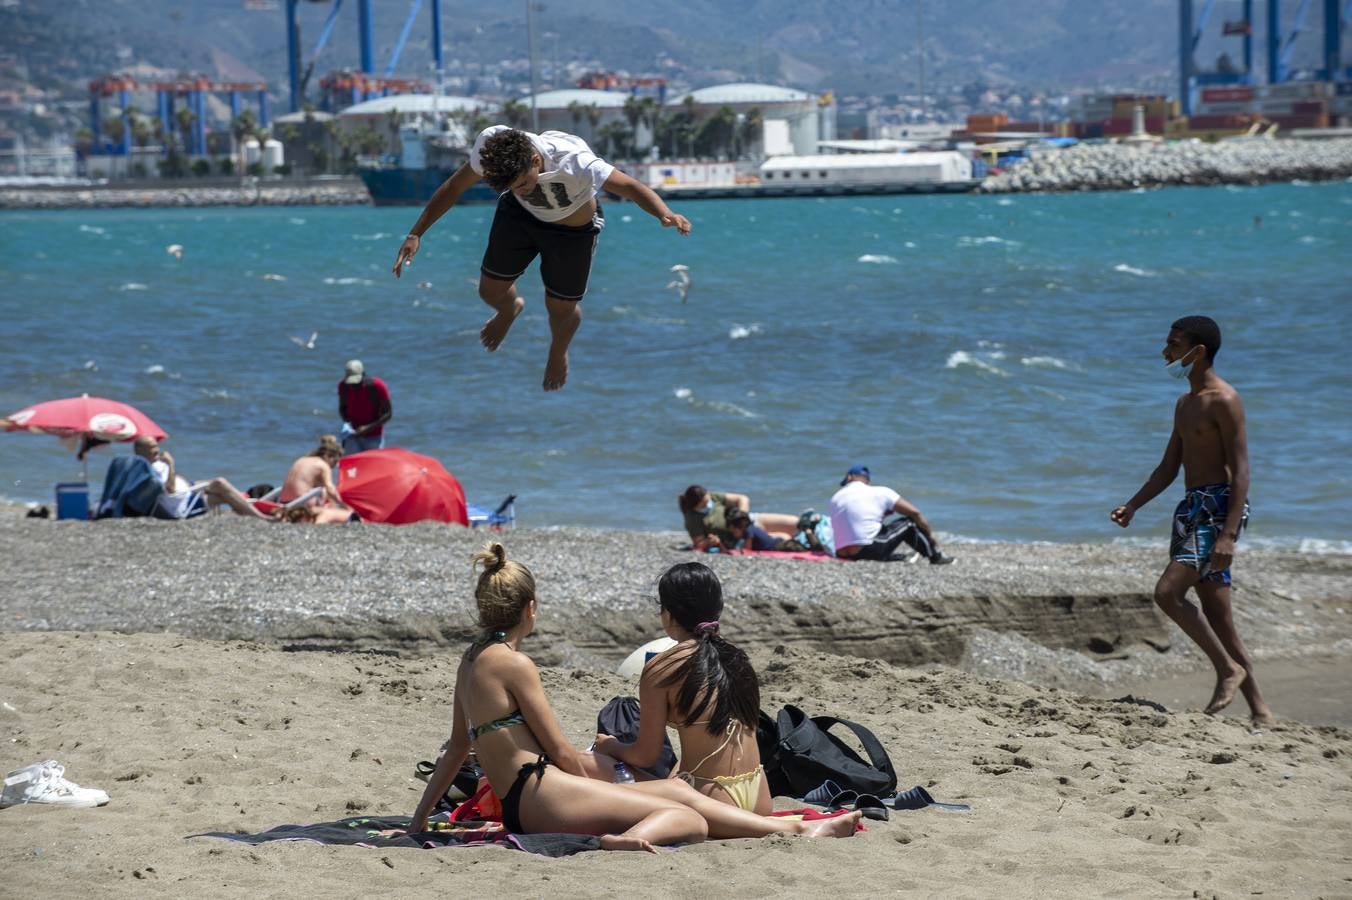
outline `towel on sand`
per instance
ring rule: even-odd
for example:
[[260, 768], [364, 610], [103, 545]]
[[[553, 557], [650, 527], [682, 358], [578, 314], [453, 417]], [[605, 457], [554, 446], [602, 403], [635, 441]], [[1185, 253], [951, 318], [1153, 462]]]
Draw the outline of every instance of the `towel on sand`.
[[438, 813], [428, 819], [428, 831], [411, 834], [405, 833], [411, 821], [409, 816], [378, 816], [349, 818], [306, 825], [281, 825], [260, 833], [250, 834], [211, 832], [187, 837], [215, 837], [253, 845], [276, 841], [306, 841], [319, 844], [356, 846], [382, 849], [394, 847], [417, 849], [432, 849], [455, 846], [481, 846], [495, 844], [551, 857], [563, 857], [580, 851], [599, 849], [599, 837], [570, 834], [512, 834], [504, 830], [501, 823], [482, 821], [451, 821], [448, 813]]

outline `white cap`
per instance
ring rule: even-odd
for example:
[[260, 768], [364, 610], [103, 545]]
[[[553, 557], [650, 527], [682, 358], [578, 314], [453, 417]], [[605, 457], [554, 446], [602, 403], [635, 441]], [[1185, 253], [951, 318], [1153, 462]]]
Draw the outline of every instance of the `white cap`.
[[362, 383], [364, 377], [364, 368], [363, 363], [359, 360], [354, 359], [348, 361], [345, 365], [345, 375], [344, 382], [349, 385]]

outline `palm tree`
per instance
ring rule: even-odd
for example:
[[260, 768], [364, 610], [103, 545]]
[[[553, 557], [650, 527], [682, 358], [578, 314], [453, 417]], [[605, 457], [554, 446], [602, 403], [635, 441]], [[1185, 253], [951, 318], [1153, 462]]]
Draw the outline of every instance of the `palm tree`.
[[569, 103], [567, 109], [571, 118], [574, 130], [576, 132], [582, 120], [585, 116], [585, 107], [580, 101], [574, 100]]
[[602, 113], [596, 103], [586, 104], [584, 111], [590, 127], [589, 138], [593, 139], [597, 136], [599, 123], [602, 117]]
[[761, 142], [764, 119], [762, 111], [759, 107], [753, 107], [744, 114], [738, 132], [739, 156], [749, 154], [754, 146]]
[[506, 101], [501, 111], [509, 126], [518, 129], [524, 128], [531, 118], [530, 108], [520, 101], [514, 98]]
[[257, 128], [257, 120], [252, 110], [244, 109], [230, 124], [230, 129], [235, 141], [236, 151], [239, 156], [239, 163], [237, 171], [242, 175], [246, 173], [246, 167], [244, 155], [244, 139]]
[[630, 144], [634, 133], [626, 127], [624, 123], [617, 121], [612, 121], [599, 129], [598, 137], [603, 143], [604, 151], [603, 156], [610, 157], [624, 151], [625, 146]]
[[75, 135], [74, 146], [77, 156], [83, 159], [88, 157], [93, 147], [93, 133], [88, 127], [82, 127], [76, 131]]
[[174, 114], [175, 121], [179, 131], [184, 152], [188, 153], [191, 146], [191, 136], [193, 127], [196, 121], [196, 116], [188, 106], [178, 107]]

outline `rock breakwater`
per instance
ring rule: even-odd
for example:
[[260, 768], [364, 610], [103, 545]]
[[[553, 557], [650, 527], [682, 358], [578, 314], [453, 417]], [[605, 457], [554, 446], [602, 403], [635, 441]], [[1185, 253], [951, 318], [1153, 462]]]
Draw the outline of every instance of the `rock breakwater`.
[[1122, 144], [1080, 145], [1063, 150], [1045, 152], [985, 180], [979, 190], [987, 194], [1042, 191], [1120, 190], [1183, 185], [1251, 184], [1297, 180], [1320, 181], [1352, 177], [1352, 137], [1320, 140], [1262, 140], [1223, 142], [1214, 144], [1178, 143], [1136, 146]]

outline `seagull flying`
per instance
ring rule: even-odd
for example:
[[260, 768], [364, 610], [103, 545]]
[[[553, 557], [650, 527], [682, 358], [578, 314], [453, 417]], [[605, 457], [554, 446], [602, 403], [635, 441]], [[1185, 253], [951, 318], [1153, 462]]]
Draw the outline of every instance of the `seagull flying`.
[[185, 250], [182, 245], [176, 243], [166, 246], [166, 254], [173, 256], [177, 259], [181, 259]]
[[671, 266], [670, 271], [676, 274], [677, 280], [672, 281], [667, 285], [667, 289], [675, 289], [679, 292], [682, 304], [686, 302], [687, 297], [691, 284], [691, 279], [689, 275], [689, 267], [681, 264]]
[[290, 340], [302, 349], [311, 350], [315, 348], [316, 342], [319, 334], [317, 331], [312, 333], [307, 341], [295, 336], [290, 336]]

